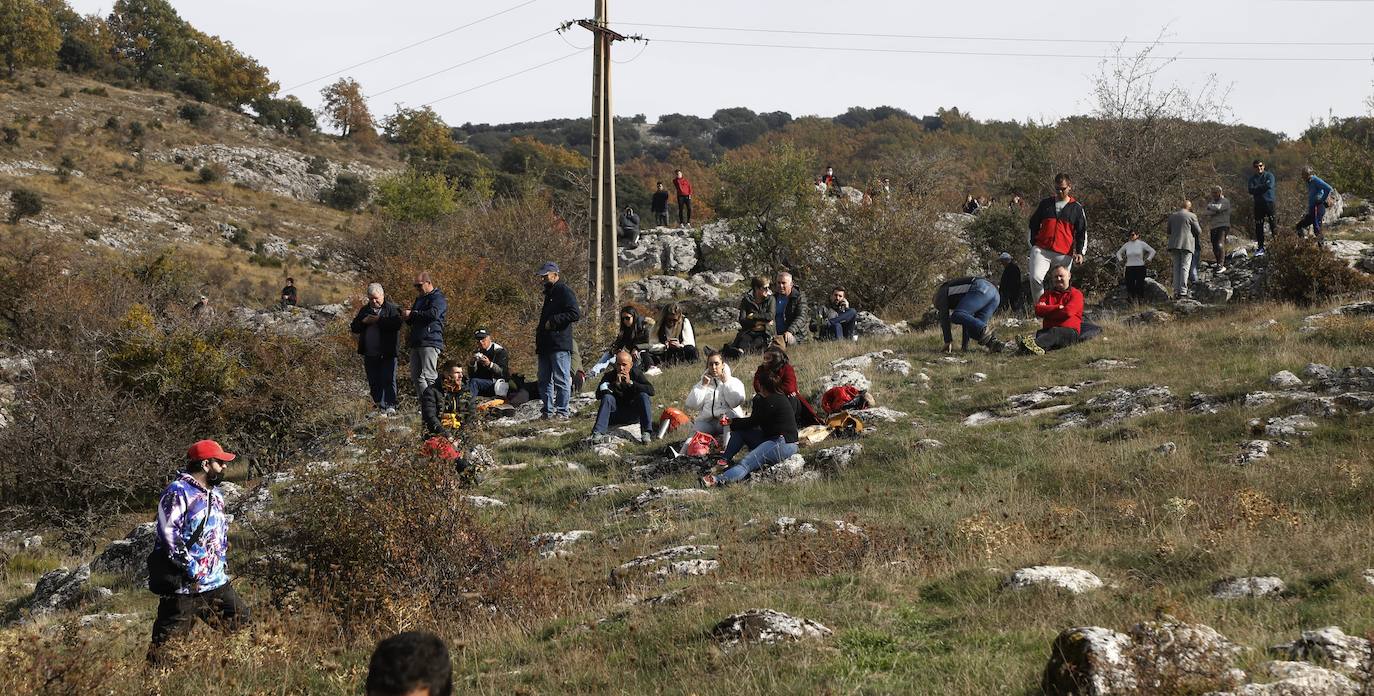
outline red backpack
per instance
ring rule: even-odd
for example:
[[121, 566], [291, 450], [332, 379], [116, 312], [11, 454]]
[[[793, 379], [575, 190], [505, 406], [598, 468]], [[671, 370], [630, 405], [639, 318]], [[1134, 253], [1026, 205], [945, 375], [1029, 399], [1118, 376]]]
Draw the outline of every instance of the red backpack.
[[826, 390], [821, 399], [821, 406], [824, 413], [829, 414], [836, 413], [845, 409], [846, 405], [858, 398], [861, 390], [852, 385], [839, 385]]

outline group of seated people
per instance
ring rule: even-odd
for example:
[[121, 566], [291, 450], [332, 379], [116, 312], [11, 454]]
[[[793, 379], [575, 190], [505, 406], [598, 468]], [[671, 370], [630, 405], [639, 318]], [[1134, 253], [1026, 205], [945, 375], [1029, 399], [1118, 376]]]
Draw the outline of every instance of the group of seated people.
[[832, 291], [828, 301], [813, 311], [804, 292], [795, 286], [792, 274], [782, 271], [771, 284], [766, 277], [758, 276], [751, 279], [751, 286], [741, 299], [738, 308], [739, 329], [733, 340], [721, 349], [728, 359], [736, 359], [746, 354], [756, 354], [762, 351], [778, 336], [788, 346], [805, 342], [814, 333], [817, 340], [852, 340], [857, 338], [856, 324], [857, 310], [851, 305], [846, 288], [836, 286]]
[[1042, 319], [1042, 328], [1034, 333], [1020, 336], [1014, 342], [1004, 343], [997, 338], [995, 328], [989, 324], [1000, 302], [999, 290], [986, 279], [973, 277], [962, 277], [949, 280], [939, 286], [932, 301], [938, 314], [944, 341], [943, 350], [948, 353], [953, 349], [952, 323], [962, 326], [962, 349], [967, 350], [971, 339], [992, 351], [1016, 350], [1024, 354], [1042, 354], [1088, 340], [1100, 333], [1100, 327], [1084, 321], [1084, 295], [1071, 285], [1071, 267], [1066, 264], [1054, 264], [1048, 273], [1049, 285], [1034, 306], [1035, 315]]

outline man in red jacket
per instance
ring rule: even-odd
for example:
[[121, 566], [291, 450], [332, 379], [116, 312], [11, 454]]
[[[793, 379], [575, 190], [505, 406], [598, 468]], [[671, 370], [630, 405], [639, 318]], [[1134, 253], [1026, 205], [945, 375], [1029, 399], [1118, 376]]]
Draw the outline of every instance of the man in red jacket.
[[1052, 265], [1063, 264], [1071, 269], [1074, 263], [1081, 263], [1086, 249], [1086, 215], [1080, 203], [1069, 195], [1073, 185], [1068, 175], [1061, 173], [1055, 176], [1055, 195], [1042, 200], [1029, 220], [1029, 244], [1028, 269], [1031, 285], [1031, 297], [1038, 298], [1044, 292], [1046, 275]]
[[692, 187], [690, 181], [685, 177], [680, 169], [675, 171], [675, 176], [672, 182], [676, 193], [678, 209], [679, 225], [685, 227], [691, 225], [691, 205]]
[[1051, 286], [1039, 299], [1035, 306], [1035, 314], [1042, 318], [1042, 328], [1033, 336], [1027, 335], [1020, 338], [1020, 348], [1025, 352], [1041, 355], [1047, 351], [1068, 347], [1079, 341], [1083, 325], [1084, 298], [1081, 292], [1070, 285], [1071, 273], [1068, 265], [1056, 264], [1050, 272]]

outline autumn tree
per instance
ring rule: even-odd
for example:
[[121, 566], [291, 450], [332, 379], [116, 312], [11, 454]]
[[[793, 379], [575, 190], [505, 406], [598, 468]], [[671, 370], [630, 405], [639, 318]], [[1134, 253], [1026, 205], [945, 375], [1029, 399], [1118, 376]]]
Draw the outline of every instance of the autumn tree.
[[173, 71], [187, 64], [196, 49], [194, 31], [166, 0], [116, 0], [108, 20], [116, 54], [134, 67], [140, 77], [146, 78], [156, 70]]
[[351, 78], [342, 78], [320, 91], [324, 102], [320, 111], [329, 124], [338, 129], [344, 138], [375, 138], [376, 133], [374, 120], [369, 109], [360, 84]]
[[415, 167], [428, 171], [436, 170], [454, 155], [459, 147], [452, 137], [452, 130], [434, 110], [427, 106], [415, 109], [397, 106], [397, 111], [383, 120], [383, 134], [388, 141], [402, 145], [404, 157]]
[[279, 85], [268, 78], [268, 70], [254, 59], [240, 52], [230, 43], [191, 29], [194, 49], [185, 68], [186, 75], [203, 81], [209, 88], [212, 101], [222, 106], [236, 109], [259, 100], [268, 98], [277, 91]]
[[741, 239], [741, 267], [749, 272], [767, 273], [779, 267], [792, 267], [795, 261], [789, 239], [799, 239], [798, 229], [813, 226], [820, 199], [813, 184], [816, 165], [816, 152], [782, 143], [757, 156], [729, 155], [715, 169], [721, 183], [721, 192], [714, 205], [719, 215], [730, 219], [731, 230]]
[[9, 77], [13, 77], [16, 69], [27, 67], [51, 67], [56, 64], [58, 51], [61, 46], [61, 35], [51, 14], [35, 0], [0, 0], [0, 53]]

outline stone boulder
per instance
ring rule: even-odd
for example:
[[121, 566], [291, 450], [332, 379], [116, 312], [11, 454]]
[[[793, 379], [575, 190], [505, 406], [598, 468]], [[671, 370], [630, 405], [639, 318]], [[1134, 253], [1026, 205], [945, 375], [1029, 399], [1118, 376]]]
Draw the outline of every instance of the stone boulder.
[[1065, 590], [1073, 594], [1080, 594], [1101, 588], [1104, 584], [1099, 577], [1088, 571], [1068, 566], [1032, 566], [1016, 570], [1002, 582], [1003, 589], [1018, 590], [1036, 587], [1054, 587]]
[[824, 467], [831, 469], [841, 469], [849, 466], [863, 452], [863, 445], [856, 442], [851, 444], [823, 449], [818, 451], [815, 456], [818, 463]]
[[156, 522], [148, 522], [136, 526], [122, 539], [113, 541], [91, 562], [91, 569], [96, 572], [122, 575], [134, 579], [138, 586], [145, 587], [148, 578], [147, 565], [147, 557], [152, 552], [156, 539]]
[[531, 537], [530, 542], [531, 547], [535, 548], [541, 558], [545, 559], [565, 557], [571, 554], [569, 548], [584, 539], [594, 536], [592, 530], [572, 530], [564, 532], [551, 532], [541, 533]]
[[1256, 576], [1252, 577], [1238, 577], [1226, 578], [1219, 580], [1213, 584], [1210, 590], [1210, 594], [1213, 598], [1222, 599], [1237, 599], [1271, 597], [1279, 596], [1285, 591], [1285, 585], [1280, 578], [1273, 576]]
[[674, 489], [662, 486], [655, 486], [647, 489], [631, 500], [621, 511], [626, 512], [638, 511], [665, 500], [682, 501], [701, 500], [710, 495], [709, 491], [698, 488], [684, 489]]
[[[1145, 287], [1143, 299], [1143, 304], [1156, 305], [1166, 304], [1170, 302], [1169, 290], [1153, 278], [1147, 277], [1145, 281]], [[1119, 285], [1109, 290], [1102, 300], [1102, 306], [1111, 309], [1121, 310], [1133, 306], [1125, 285]]]
[[749, 480], [756, 483], [785, 484], [799, 483], [818, 480], [821, 476], [819, 471], [808, 469], [806, 461], [801, 454], [795, 454], [787, 459], [755, 472], [751, 475]]
[[1302, 414], [1264, 419], [1252, 419], [1248, 423], [1252, 430], [1252, 434], [1281, 439], [1288, 438], [1304, 438], [1309, 436], [1318, 425], [1309, 417]]
[[1112, 389], [1088, 400], [1082, 409], [1067, 412], [1061, 416], [1061, 422], [1057, 429], [1064, 429], [1084, 425], [1094, 416], [1099, 417], [1101, 425], [1112, 425], [1127, 420], [1175, 409], [1173, 395], [1169, 387], [1162, 385], [1146, 385], [1134, 389], [1122, 388]]
[[821, 529], [828, 529], [836, 533], [852, 534], [866, 539], [867, 535], [861, 528], [843, 520], [834, 520], [828, 523], [820, 520], [801, 520], [788, 516], [780, 516], [769, 526], [769, 533], [776, 536], [807, 535], [818, 535]]
[[84, 604], [100, 594], [99, 589], [90, 586], [91, 570], [90, 564], [84, 564], [72, 570], [62, 567], [50, 571], [40, 577], [31, 596], [23, 602], [23, 607], [33, 616], [37, 617], [75, 608]]
[[1330, 626], [1314, 630], [1303, 631], [1300, 637], [1290, 643], [1277, 645], [1270, 648], [1270, 653], [1290, 660], [1319, 661], [1332, 665], [1335, 669], [1364, 681], [1369, 679], [1370, 671], [1374, 666], [1374, 649], [1369, 640], [1360, 637], [1347, 635], [1339, 627]]
[[1223, 689], [1235, 688], [1244, 680], [1244, 673], [1231, 665], [1242, 649], [1207, 625], [1183, 623], [1169, 616], [1161, 620], [1139, 623], [1124, 634], [1103, 627], [1081, 627], [1064, 630], [1055, 640], [1042, 679], [1041, 688], [1045, 694], [1106, 696], [1117, 694], [1155, 694], [1185, 687], [1190, 690], [1206, 688]]
[[466, 495], [461, 497], [461, 500], [472, 507], [480, 509], [490, 509], [507, 507], [507, 503], [495, 498], [477, 495]]
[[866, 427], [871, 427], [875, 424], [880, 423], [894, 423], [909, 417], [908, 413], [895, 410], [887, 407], [879, 406], [871, 408], [856, 410], [849, 412], [863, 422]]
[[818, 393], [822, 394], [829, 389], [838, 386], [851, 385], [862, 391], [868, 391], [871, 387], [871, 383], [865, 375], [858, 370], [850, 368], [840, 368], [820, 378], [818, 386]]
[[858, 311], [855, 321], [856, 332], [860, 336], [868, 337], [879, 336], [895, 336], [908, 333], [909, 329], [905, 321], [889, 324], [870, 312], [864, 311]]
[[1147, 310], [1136, 314], [1125, 317], [1122, 321], [1128, 325], [1144, 325], [1161, 324], [1170, 322], [1173, 318], [1170, 313], [1160, 310]]
[[709, 633], [724, 646], [736, 646], [742, 644], [768, 644], [829, 637], [834, 633], [825, 626], [812, 620], [796, 617], [769, 609], [750, 609], [744, 612], [728, 616], [713, 627]]
[[1247, 465], [1268, 457], [1273, 444], [1271, 441], [1263, 440], [1251, 440], [1242, 444], [1241, 452], [1234, 458], [1234, 462], [1239, 465]]
[[639, 274], [684, 274], [690, 272], [697, 264], [697, 245], [689, 230], [681, 229], [656, 228], [642, 232], [635, 247], [621, 247], [618, 251], [618, 265], [623, 272]]
[[731, 231], [728, 221], [717, 221], [703, 225], [700, 229], [699, 260], [701, 268], [711, 271], [739, 271], [740, 243], [737, 236]]
[[1210, 278], [1190, 285], [1190, 294], [1203, 304], [1214, 305], [1226, 304], [1231, 300], [1235, 292], [1230, 281], [1224, 278]]
[[1212, 692], [1204, 696], [1359, 696], [1363, 691], [1358, 683], [1337, 672], [1303, 662], [1271, 661], [1262, 666], [1264, 673], [1275, 681], [1262, 684], [1246, 684], [1232, 691]]
[[1128, 653], [1132, 646], [1130, 636], [1104, 627], [1077, 627], [1064, 630], [1056, 638], [1051, 647], [1051, 655], [1042, 675], [1041, 691], [1054, 696], [1109, 696], [1120, 694], [1137, 693], [1138, 687], [1134, 667]]
[[675, 577], [704, 575], [719, 570], [719, 561], [714, 559], [720, 548], [715, 545], [681, 545], [663, 549], [653, 553], [639, 556], [612, 569], [610, 576], [610, 584], [618, 586], [650, 579], [662, 582]]
[[693, 286], [689, 280], [675, 276], [661, 275], [654, 275], [632, 282], [625, 286], [624, 291], [632, 300], [652, 304], [660, 304], [689, 293]]
[[1289, 389], [1303, 386], [1302, 380], [1288, 370], [1282, 370], [1271, 376], [1268, 381], [1270, 385], [1279, 389]]

